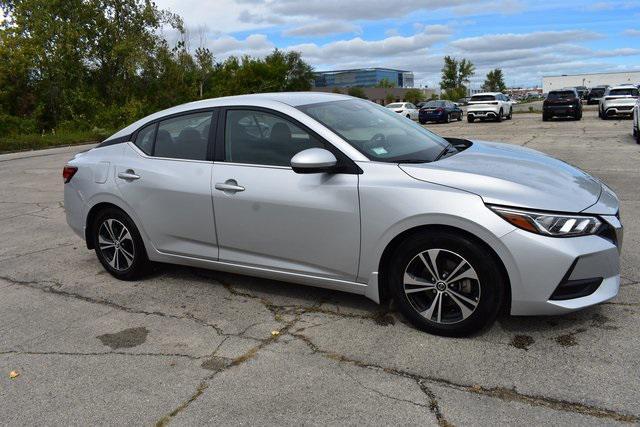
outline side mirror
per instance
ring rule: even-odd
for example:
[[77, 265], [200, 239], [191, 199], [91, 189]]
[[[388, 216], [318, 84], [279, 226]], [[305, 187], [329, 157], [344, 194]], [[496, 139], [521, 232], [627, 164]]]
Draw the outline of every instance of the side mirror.
[[320, 148], [312, 148], [301, 151], [292, 157], [291, 161], [291, 166], [294, 172], [302, 174], [316, 173], [329, 172], [337, 163], [336, 157], [328, 150]]

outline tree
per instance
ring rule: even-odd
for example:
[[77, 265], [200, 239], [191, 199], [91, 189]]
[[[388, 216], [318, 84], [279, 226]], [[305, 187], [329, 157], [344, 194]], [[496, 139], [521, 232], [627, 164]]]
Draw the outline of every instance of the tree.
[[387, 78], [383, 78], [374, 86], [377, 88], [393, 88], [397, 86]]
[[415, 104], [425, 100], [425, 97], [424, 92], [418, 89], [409, 89], [405, 94], [405, 100], [408, 102]]
[[348, 95], [364, 99], [368, 99], [363, 89], [359, 87], [350, 87], [348, 91]]
[[495, 68], [497, 69], [492, 70], [487, 73], [486, 78], [482, 87], [482, 90], [489, 92], [503, 92], [506, 90], [506, 86], [502, 70], [499, 68]]
[[385, 97], [385, 103], [388, 104], [393, 103], [395, 100], [395, 98], [392, 93], [387, 93]]
[[466, 85], [470, 82], [470, 77], [474, 75], [475, 71], [475, 66], [468, 59], [463, 59], [459, 61], [449, 56], [445, 56], [441, 79], [440, 86], [443, 91], [443, 96], [446, 99], [455, 100], [460, 98], [466, 96], [467, 90]]

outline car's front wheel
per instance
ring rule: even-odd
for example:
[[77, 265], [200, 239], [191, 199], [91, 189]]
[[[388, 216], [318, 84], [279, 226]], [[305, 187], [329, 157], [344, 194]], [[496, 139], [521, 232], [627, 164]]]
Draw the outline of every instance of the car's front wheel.
[[100, 262], [109, 273], [120, 280], [136, 280], [148, 272], [150, 264], [146, 254], [143, 241], [137, 228], [131, 219], [121, 210], [114, 208], [109, 208], [99, 213], [93, 225], [93, 236], [95, 244], [95, 252]]
[[484, 248], [468, 237], [449, 232], [434, 231], [415, 235], [401, 243], [395, 251], [388, 277], [391, 292], [400, 310], [416, 327], [430, 333], [447, 336], [464, 336], [476, 332], [492, 323], [495, 319], [503, 302], [506, 284], [500, 269], [492, 255]]

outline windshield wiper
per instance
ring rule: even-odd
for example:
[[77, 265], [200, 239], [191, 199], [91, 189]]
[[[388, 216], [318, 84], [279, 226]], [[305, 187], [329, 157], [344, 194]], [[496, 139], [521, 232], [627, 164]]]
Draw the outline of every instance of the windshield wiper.
[[428, 161], [424, 159], [400, 159], [402, 160], [397, 160], [393, 163], [404, 164], [411, 164], [428, 163]]
[[448, 143], [448, 144], [433, 161], [435, 162], [436, 161], [440, 159], [447, 154], [457, 152], [458, 150], [450, 143]]

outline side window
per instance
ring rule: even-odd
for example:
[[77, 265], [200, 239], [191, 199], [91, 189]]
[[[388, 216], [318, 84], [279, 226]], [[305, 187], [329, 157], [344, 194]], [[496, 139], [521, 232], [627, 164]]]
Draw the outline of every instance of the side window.
[[206, 160], [207, 154], [207, 150], [212, 113], [210, 112], [185, 115], [166, 120], [159, 123], [153, 155], [157, 157], [197, 160]]
[[290, 166], [290, 160], [294, 155], [303, 150], [316, 147], [324, 148], [323, 144], [314, 137], [289, 121], [278, 116], [260, 111], [246, 110], [228, 110], [226, 114], [225, 139], [225, 161], [229, 162], [278, 166]]
[[156, 124], [154, 123], [145, 127], [139, 131], [134, 142], [137, 147], [147, 155], [151, 155], [153, 147], [153, 143], [155, 134]]

